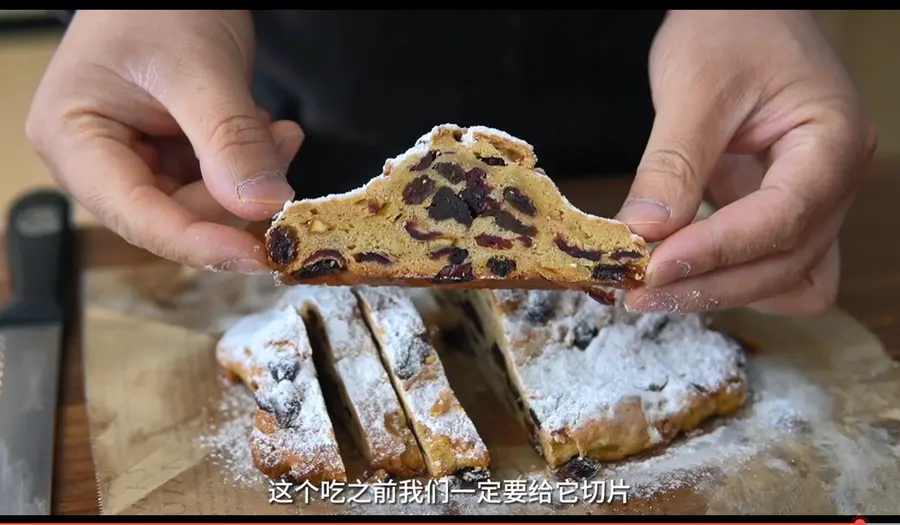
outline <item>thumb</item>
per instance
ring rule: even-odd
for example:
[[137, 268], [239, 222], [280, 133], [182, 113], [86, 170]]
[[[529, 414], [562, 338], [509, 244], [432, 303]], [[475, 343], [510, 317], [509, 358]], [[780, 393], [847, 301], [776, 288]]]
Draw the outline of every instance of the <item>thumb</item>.
[[[203, 178], [210, 193], [225, 209], [241, 218], [249, 220], [262, 220], [270, 217], [282, 209], [284, 203], [295, 196], [285, 177], [288, 166], [273, 140], [269, 125], [258, 110], [252, 97], [246, 76], [241, 66], [226, 64], [213, 64], [203, 70], [181, 75], [177, 83], [170, 88], [162, 101], [191, 143], [198, 158]], [[300, 129], [296, 123], [283, 123], [295, 127], [299, 135]]]
[[723, 118], [721, 106], [714, 105], [712, 97], [692, 96], [684, 97], [684, 92], [678, 89], [678, 96], [657, 97], [657, 110], [651, 134], [628, 196], [616, 218], [630, 226], [633, 231], [651, 242], [659, 241], [691, 223], [696, 214], [717, 160], [723, 153], [735, 131]]

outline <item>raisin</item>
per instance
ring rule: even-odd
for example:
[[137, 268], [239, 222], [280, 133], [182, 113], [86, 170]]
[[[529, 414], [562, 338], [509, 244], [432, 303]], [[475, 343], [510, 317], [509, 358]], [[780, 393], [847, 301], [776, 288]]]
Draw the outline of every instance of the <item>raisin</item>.
[[522, 236], [518, 237], [518, 240], [522, 243], [524, 247], [529, 248], [533, 246], [533, 238], [528, 236]]
[[558, 292], [545, 290], [537, 290], [529, 293], [525, 308], [525, 315], [531, 322], [538, 323], [546, 322], [550, 318], [554, 311], [559, 298]]
[[461, 166], [457, 164], [448, 162], [434, 163], [433, 169], [440, 175], [449, 181], [450, 183], [455, 184], [459, 183], [466, 179], [466, 170]]
[[599, 331], [595, 324], [587, 320], [583, 320], [576, 325], [573, 330], [573, 342], [575, 346], [582, 350], [586, 349], [597, 335]]
[[557, 480], [563, 481], [589, 480], [593, 478], [599, 473], [601, 466], [599, 462], [585, 457], [579, 456], [570, 460], [561, 468], [557, 472]]
[[428, 208], [428, 213], [431, 218], [437, 221], [452, 219], [470, 228], [474, 219], [468, 205], [448, 187], [441, 187], [434, 196], [431, 203]]
[[504, 200], [521, 213], [531, 216], [535, 216], [537, 211], [533, 201], [518, 188], [510, 186], [503, 189], [503, 194]]
[[451, 264], [458, 265], [463, 264], [469, 256], [468, 250], [456, 247], [446, 247], [435, 251], [430, 254], [430, 258], [433, 260], [441, 259], [446, 257]]
[[426, 360], [430, 352], [427, 340], [427, 332], [423, 332], [422, 334], [409, 340], [409, 345], [405, 347], [400, 347], [395, 355], [394, 371], [397, 377], [402, 380], [408, 380], [417, 374]]
[[278, 226], [269, 233], [269, 244], [268, 249], [270, 259], [277, 264], [282, 265], [287, 265], [294, 261], [297, 254], [298, 244], [298, 240], [294, 229], [287, 226]]
[[523, 236], [534, 237], [537, 233], [537, 229], [532, 225], [527, 225], [520, 221], [509, 212], [499, 209], [495, 209], [486, 214], [493, 217], [496, 225], [501, 228]]
[[301, 269], [293, 273], [292, 277], [299, 280], [315, 278], [345, 271], [347, 267], [346, 261], [340, 252], [336, 250], [319, 250], [305, 260]]
[[589, 289], [586, 293], [590, 298], [603, 305], [609, 306], [615, 304], [616, 298], [614, 292], [607, 291], [598, 289]]
[[709, 392], [709, 390], [703, 386], [696, 383], [690, 383], [691, 388], [692, 387], [701, 393], [705, 394]]
[[470, 212], [474, 218], [489, 212], [497, 207], [498, 203], [489, 196], [489, 190], [479, 186], [468, 186], [460, 194], [460, 198], [464, 201], [469, 208]]
[[557, 247], [562, 251], [568, 255], [575, 258], [581, 258], [596, 262], [602, 258], [602, 253], [598, 250], [585, 250], [573, 244], [568, 243], [563, 235], [557, 234], [554, 240]]
[[476, 236], [475, 240], [478, 245], [484, 247], [504, 250], [513, 248], [513, 243], [511, 240], [489, 234], [483, 233]]
[[372, 215], [376, 215], [380, 212], [383, 207], [384, 206], [375, 199], [369, 199], [367, 202], [367, 206], [368, 210]]
[[598, 264], [592, 271], [592, 278], [596, 280], [608, 282], [623, 282], [628, 279], [630, 272], [627, 267], [619, 265], [612, 265]]
[[487, 266], [494, 275], [501, 277], [505, 277], [515, 271], [516, 267], [516, 262], [510, 259], [501, 257], [491, 257], [487, 262]]
[[466, 263], [461, 265], [451, 264], [445, 265], [431, 281], [436, 284], [445, 283], [459, 283], [471, 281], [475, 279], [472, 269], [471, 263]]
[[484, 469], [473, 467], [464, 467], [456, 472], [455, 476], [460, 479], [463, 483], [472, 484], [490, 480], [490, 472]]
[[433, 180], [426, 175], [421, 175], [409, 183], [403, 190], [403, 199], [405, 204], [412, 205], [417, 205], [421, 204], [434, 192], [436, 184]]
[[490, 191], [491, 187], [486, 182], [487, 173], [479, 167], [475, 167], [466, 172], [465, 178], [467, 186], [474, 187], [478, 187]]
[[667, 385], [667, 381], [662, 381], [664, 382], [660, 384], [652, 383], [648, 385], [647, 390], [654, 392], [659, 392], [663, 390]]
[[277, 361], [269, 362], [268, 369], [273, 379], [277, 382], [284, 380], [291, 381], [295, 379], [299, 369], [299, 364], [297, 361], [289, 360], [279, 360]]
[[[300, 411], [301, 405], [296, 388], [290, 383], [281, 382], [274, 386], [277, 392], [273, 392], [266, 396], [257, 393], [255, 397], [258, 407], [264, 411], [273, 415], [281, 428], [289, 428], [293, 423]], [[283, 392], [286, 388], [290, 392]]]
[[480, 161], [481, 161], [487, 165], [492, 166], [506, 166], [506, 162], [503, 158], [490, 156], [492, 157], [478, 157]]
[[641, 257], [641, 253], [637, 251], [631, 250], [617, 250], [610, 255], [610, 258], [617, 261], [623, 259], [633, 259]]
[[667, 316], [661, 315], [660, 316], [648, 318], [650, 319], [649, 326], [643, 337], [647, 339], [656, 339], [665, 327], [669, 324], [670, 320]]
[[354, 255], [354, 260], [358, 263], [375, 262], [384, 265], [389, 265], [393, 263], [390, 258], [382, 254], [375, 252], [362, 252]]
[[417, 163], [410, 168], [410, 171], [423, 171], [429, 168], [434, 160], [438, 155], [438, 153], [434, 151], [430, 151], [423, 155]]
[[405, 229], [410, 236], [415, 239], [425, 241], [434, 240], [443, 237], [443, 234], [439, 232], [431, 232], [420, 230], [415, 222], [410, 221], [405, 224]]

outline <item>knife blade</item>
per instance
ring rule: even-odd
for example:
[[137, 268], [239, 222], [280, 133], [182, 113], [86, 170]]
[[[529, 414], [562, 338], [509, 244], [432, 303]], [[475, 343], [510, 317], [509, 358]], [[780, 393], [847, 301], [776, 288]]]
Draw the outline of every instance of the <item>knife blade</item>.
[[68, 271], [75, 265], [69, 202], [60, 192], [41, 190], [23, 196], [11, 207], [6, 240], [13, 298], [8, 307], [0, 312], [0, 515], [46, 515], [50, 512], [59, 371], [67, 309], [66, 293], [72, 282]]

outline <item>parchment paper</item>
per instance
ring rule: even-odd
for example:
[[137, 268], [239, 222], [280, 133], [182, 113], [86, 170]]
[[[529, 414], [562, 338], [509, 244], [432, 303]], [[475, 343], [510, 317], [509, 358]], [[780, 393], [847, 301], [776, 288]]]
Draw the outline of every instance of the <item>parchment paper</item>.
[[[595, 504], [479, 504], [473, 497], [441, 505], [395, 505], [270, 503], [270, 485], [253, 472], [244, 439], [249, 430], [252, 399], [240, 386], [230, 386], [221, 379], [213, 352], [218, 333], [239, 315], [262, 308], [281, 292], [267, 276], [253, 277], [197, 272], [162, 263], [123, 270], [93, 271], [86, 276], [86, 382], [91, 435], [102, 510], [106, 514], [176, 514], [416, 513], [599, 514], [613, 512], [642, 513], [900, 513], [897, 487], [900, 482], [900, 367], [888, 358], [877, 339], [847, 315], [836, 310], [820, 320], [794, 320], [768, 317], [743, 310], [716, 315], [716, 326], [758, 344], [762, 348], [748, 363], [754, 398], [737, 417], [707, 425], [665, 449], [615, 465], [606, 465], [597, 478], [630, 485], [627, 503]], [[447, 351], [443, 357], [451, 383], [491, 451], [493, 480], [553, 478], [503, 404], [484, 386], [467, 354]], [[360, 474], [351, 445], [340, 441], [352, 477]]]

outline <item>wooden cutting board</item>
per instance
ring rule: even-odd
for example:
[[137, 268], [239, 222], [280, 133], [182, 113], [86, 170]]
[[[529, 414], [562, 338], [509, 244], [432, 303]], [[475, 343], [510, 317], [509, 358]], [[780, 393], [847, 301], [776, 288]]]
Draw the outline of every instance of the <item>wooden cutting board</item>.
[[[750, 358], [749, 369], [753, 399], [736, 418], [717, 421], [667, 447], [618, 464], [605, 465], [597, 477], [579, 487], [579, 502], [558, 501], [562, 490], [508, 410], [487, 388], [466, 353], [449, 351], [442, 355], [451, 384], [491, 451], [493, 477], [500, 500], [456, 493], [448, 504], [438, 495], [419, 504], [305, 503], [300, 492], [290, 504], [269, 503], [271, 486], [252, 471], [246, 441], [254, 401], [240, 386], [227, 386], [219, 377], [213, 351], [218, 333], [239, 315], [265, 307], [278, 291], [267, 276], [255, 278], [192, 271], [168, 264], [152, 264], [124, 270], [92, 270], [86, 277], [85, 367], [90, 428], [104, 514], [248, 514], [252, 513], [443, 514], [765, 513], [898, 513], [900, 505], [893, 496], [900, 477], [900, 366], [887, 357], [876, 337], [839, 310], [819, 319], [800, 320], [769, 317], [743, 310], [715, 315], [716, 326], [759, 344], [761, 351]], [[612, 502], [582, 501], [600, 487], [627, 486], [627, 503], [617, 496]], [[348, 439], [340, 442], [352, 478], [364, 469]], [[554, 503], [542, 504], [549, 492]], [[551, 490], [540, 483], [549, 479]]]

